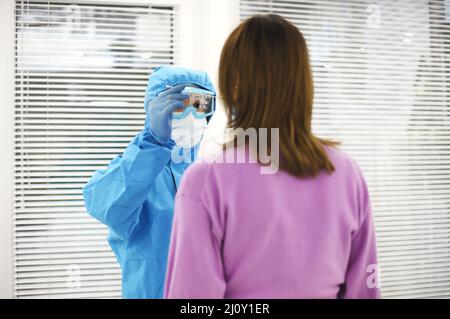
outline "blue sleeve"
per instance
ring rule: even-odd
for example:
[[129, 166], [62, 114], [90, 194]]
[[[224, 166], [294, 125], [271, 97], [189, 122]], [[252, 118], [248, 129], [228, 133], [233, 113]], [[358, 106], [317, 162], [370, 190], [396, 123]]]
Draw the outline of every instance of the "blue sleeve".
[[154, 180], [170, 159], [173, 142], [171, 141], [165, 145], [158, 144], [151, 135], [144, 131], [137, 135], [127, 147], [123, 154], [118, 156], [111, 161], [107, 169], [97, 170], [83, 189], [84, 201], [89, 214], [107, 226], [121, 239], [125, 241], [129, 238], [138, 222], [143, 205]]

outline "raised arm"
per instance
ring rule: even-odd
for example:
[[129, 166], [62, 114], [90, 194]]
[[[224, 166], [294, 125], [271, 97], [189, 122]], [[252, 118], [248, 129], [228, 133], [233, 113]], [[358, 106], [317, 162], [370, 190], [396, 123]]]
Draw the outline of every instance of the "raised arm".
[[160, 145], [148, 134], [141, 132], [133, 140], [122, 154], [111, 161], [107, 169], [96, 171], [88, 183], [84, 186], [83, 191], [86, 208], [90, 215], [109, 227], [113, 232], [123, 240], [127, 240], [138, 223], [141, 210], [147, 195], [156, 177], [170, 159], [172, 145], [169, 141], [166, 145]]
[[106, 225], [122, 240], [127, 240], [139, 222], [140, 213], [148, 193], [156, 178], [162, 171], [164, 167], [170, 160], [171, 152], [174, 142], [170, 139], [172, 112], [177, 108], [183, 107], [182, 100], [188, 96], [180, 93], [186, 85], [178, 85], [163, 92], [148, 103], [145, 129], [133, 139], [123, 154], [112, 160], [107, 169], [97, 171], [83, 189], [85, 204], [90, 215]]

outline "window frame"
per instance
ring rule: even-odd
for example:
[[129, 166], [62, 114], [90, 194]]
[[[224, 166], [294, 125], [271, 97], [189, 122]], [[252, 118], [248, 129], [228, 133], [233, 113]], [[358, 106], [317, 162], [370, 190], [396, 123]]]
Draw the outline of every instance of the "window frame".
[[14, 16], [15, 0], [5, 0], [0, 2], [0, 24], [2, 31], [0, 34], [0, 68], [2, 71], [0, 78], [0, 99], [3, 105], [0, 109], [0, 123], [2, 139], [2, 155], [0, 158], [0, 177], [2, 181], [2, 190], [0, 193], [0, 210], [1, 214], [0, 231], [0, 298], [13, 298], [13, 292], [13, 199], [14, 179], [13, 175], [14, 169], [14, 43], [15, 25]]

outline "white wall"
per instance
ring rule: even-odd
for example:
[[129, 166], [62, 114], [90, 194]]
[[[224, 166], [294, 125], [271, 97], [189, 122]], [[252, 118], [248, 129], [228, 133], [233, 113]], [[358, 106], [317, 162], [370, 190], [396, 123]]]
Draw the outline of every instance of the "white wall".
[[[203, 23], [201, 30], [202, 37], [199, 43], [203, 50], [202, 64], [199, 65], [200, 69], [207, 70], [218, 91], [218, 67], [222, 48], [225, 41], [230, 33], [239, 23], [239, 0], [194, 0], [202, 3], [197, 7], [202, 7]], [[226, 123], [226, 116], [220, 102], [217, 98], [218, 108], [209, 125], [208, 129], [205, 133], [202, 145], [200, 149], [200, 156], [215, 152], [220, 148], [220, 145], [223, 141], [223, 133]]]
[[14, 133], [14, 0], [1, 0], [0, 5], [0, 98], [1, 103], [0, 108], [0, 127], [1, 145], [0, 168], [0, 259], [0, 298], [13, 298], [13, 267], [12, 258], [13, 254], [12, 241], [13, 236], [12, 232], [13, 226], [13, 159], [14, 145], [13, 141]]

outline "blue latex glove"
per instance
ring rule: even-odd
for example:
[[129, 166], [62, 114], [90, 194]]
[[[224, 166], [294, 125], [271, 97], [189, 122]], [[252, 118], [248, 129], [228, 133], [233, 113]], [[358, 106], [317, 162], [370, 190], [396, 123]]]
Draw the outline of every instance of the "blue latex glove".
[[162, 145], [166, 145], [171, 136], [172, 124], [172, 114], [175, 109], [184, 107], [183, 100], [184, 100], [190, 97], [185, 94], [181, 94], [181, 92], [188, 84], [180, 84], [161, 93], [148, 104], [148, 110], [145, 125], [145, 129], [147, 132], [151, 132], [156, 141]]

